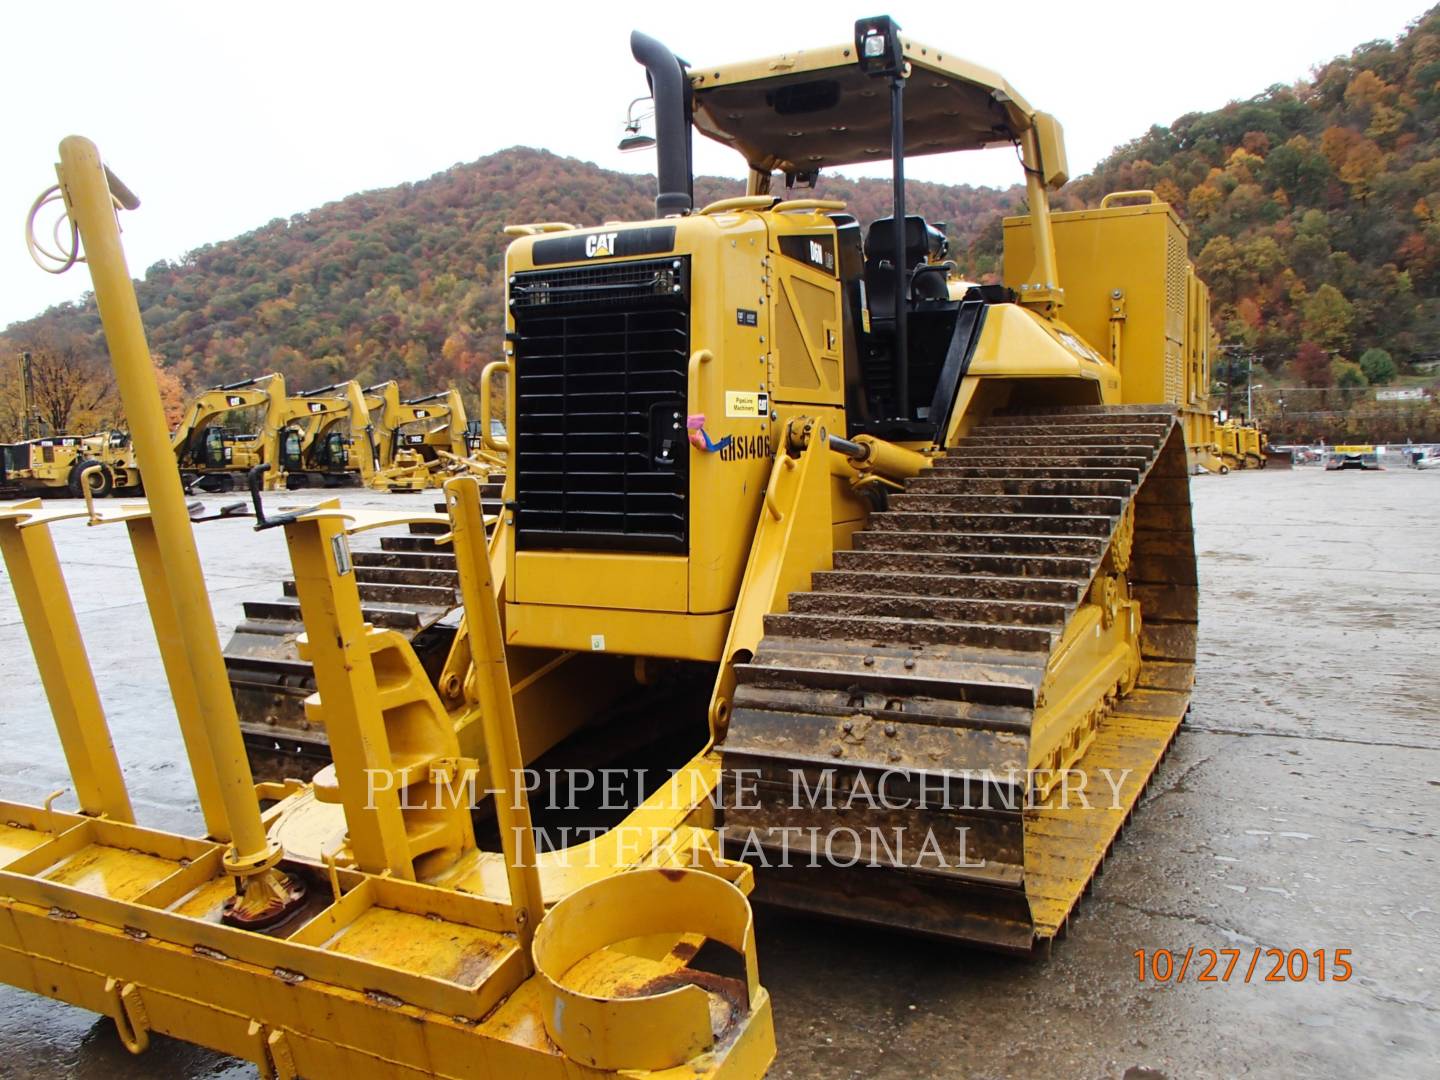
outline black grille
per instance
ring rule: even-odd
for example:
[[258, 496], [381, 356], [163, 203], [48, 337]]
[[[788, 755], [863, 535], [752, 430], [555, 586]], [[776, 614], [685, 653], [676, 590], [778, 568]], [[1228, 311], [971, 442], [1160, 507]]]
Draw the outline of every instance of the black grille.
[[510, 280], [510, 305], [515, 323], [515, 360], [518, 425], [515, 442], [517, 547], [556, 548], [686, 551], [688, 459], [685, 425], [689, 334], [689, 260], [679, 257], [520, 273]]

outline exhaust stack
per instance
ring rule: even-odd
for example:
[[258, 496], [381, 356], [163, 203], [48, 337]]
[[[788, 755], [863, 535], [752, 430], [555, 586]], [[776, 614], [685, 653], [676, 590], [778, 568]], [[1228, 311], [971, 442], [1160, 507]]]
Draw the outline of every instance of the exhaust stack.
[[631, 34], [631, 47], [634, 58], [646, 68], [655, 107], [658, 191], [655, 203], [657, 217], [679, 216], [689, 212], [693, 206], [693, 183], [691, 153], [690, 93], [683, 63], [662, 43], [638, 31]]

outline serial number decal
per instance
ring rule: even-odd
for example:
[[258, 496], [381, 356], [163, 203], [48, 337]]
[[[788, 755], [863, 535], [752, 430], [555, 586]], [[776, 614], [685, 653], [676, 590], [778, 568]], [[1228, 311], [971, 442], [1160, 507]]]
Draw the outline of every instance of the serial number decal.
[[1200, 983], [1257, 982], [1345, 982], [1352, 978], [1353, 968], [1348, 959], [1353, 950], [1346, 948], [1304, 950], [1256, 947], [1248, 951], [1234, 948], [1198, 949], [1191, 946], [1182, 953], [1168, 949], [1136, 949], [1132, 955], [1137, 962], [1138, 982], [1176, 983], [1188, 981]]
[[722, 461], [737, 461], [772, 457], [769, 436], [764, 434], [750, 436], [742, 435], [735, 435], [731, 444], [718, 452]]

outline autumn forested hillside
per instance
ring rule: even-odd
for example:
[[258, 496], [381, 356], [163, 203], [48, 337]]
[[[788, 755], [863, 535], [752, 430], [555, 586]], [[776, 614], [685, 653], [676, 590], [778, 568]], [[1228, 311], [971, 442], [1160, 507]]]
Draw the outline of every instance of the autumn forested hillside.
[[[304, 387], [355, 377], [367, 382], [399, 377], [406, 390], [436, 389], [453, 382], [470, 389], [482, 366], [498, 355], [503, 331], [502, 269], [506, 225], [534, 221], [567, 221], [589, 225], [653, 215], [654, 178], [617, 173], [539, 150], [515, 147], [445, 171], [421, 182], [356, 195], [190, 253], [178, 262], [149, 267], [136, 288], [152, 350], [160, 364], [190, 389], [276, 369], [284, 371], [291, 386]], [[31, 348], [39, 358], [102, 352], [94, 304], [62, 305], [6, 329], [0, 354]], [[934, 221], [948, 222], [956, 236], [971, 237], [1015, 202], [1018, 192], [917, 183], [907, 186], [911, 207]], [[830, 179], [819, 194], [845, 199], [867, 220], [889, 213], [890, 187], [885, 181]], [[744, 192], [741, 181], [701, 177], [695, 186], [698, 204]], [[69, 427], [105, 422], [105, 395], [84, 394]], [[0, 438], [13, 426], [19, 413], [5, 404], [9, 363], [0, 368]]]
[[[1127, 144], [1066, 190], [1069, 197], [1091, 205], [1107, 191], [1149, 187], [1181, 209], [1192, 231], [1191, 250], [1215, 297], [1216, 331], [1236, 352], [1251, 351], [1278, 375], [1288, 366], [1297, 381], [1314, 387], [1357, 380], [1353, 364], [1371, 350], [1384, 350], [1400, 368], [1440, 354], [1440, 11], [1432, 8], [1398, 42], [1374, 41], [1318, 67], [1309, 80], [1292, 86], [1279, 85], [1215, 112], [1188, 114]], [[1363, 378], [1389, 380], [1389, 367], [1373, 356]]]
[[[1149, 187], [1174, 204], [1192, 229], [1192, 251], [1215, 296], [1216, 329], [1230, 357], [1246, 355], [1271, 369], [1271, 381], [1352, 388], [1401, 377], [1440, 350], [1440, 13], [1424, 14], [1397, 42], [1372, 42], [1316, 68], [1310, 80], [1278, 86], [1214, 112], [1188, 114], [1119, 148], [1057, 198], [1060, 209], [1095, 205], [1105, 192]], [[482, 365], [497, 354], [501, 341], [503, 226], [518, 222], [563, 220], [587, 225], [650, 214], [653, 179], [611, 172], [540, 150], [513, 148], [397, 188], [362, 193], [150, 267], [137, 289], [156, 360], [183, 386], [193, 388], [277, 368], [299, 387], [350, 378], [401, 378], [409, 390], [472, 383]], [[948, 224], [953, 254], [969, 274], [982, 275], [998, 267], [1001, 215], [1021, 207], [1021, 191], [913, 183], [907, 189], [911, 211]], [[93, 305], [63, 305], [6, 330], [0, 348], [101, 355]], [[845, 199], [865, 221], [888, 212], [888, 182], [823, 177], [820, 194]], [[739, 181], [704, 178], [697, 182], [697, 203], [738, 193]], [[5, 410], [8, 363], [0, 371], [0, 429], [13, 426], [13, 408]]]

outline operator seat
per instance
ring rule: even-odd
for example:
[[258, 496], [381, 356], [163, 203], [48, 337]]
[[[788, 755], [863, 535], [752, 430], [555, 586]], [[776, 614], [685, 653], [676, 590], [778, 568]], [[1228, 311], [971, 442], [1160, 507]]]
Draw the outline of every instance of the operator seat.
[[[956, 264], [943, 261], [947, 246], [944, 230], [930, 225], [918, 214], [904, 218], [903, 293], [902, 298], [907, 340], [905, 363], [911, 397], [903, 415], [897, 400], [897, 386], [894, 239], [894, 217], [881, 218], [872, 222], [866, 237], [863, 277], [870, 318], [869, 334], [857, 335], [861, 345], [860, 364], [864, 392], [847, 395], [847, 418], [850, 434], [869, 433], [886, 438], [929, 437], [933, 427], [927, 417], [956, 331], [961, 303], [950, 296], [950, 277]], [[863, 411], [850, 405], [853, 398], [862, 399], [867, 407]]]
[[[895, 245], [893, 216], [874, 220], [866, 233], [864, 275], [873, 331], [890, 337], [894, 331], [894, 288], [895, 274], [894, 259]], [[908, 298], [912, 273], [917, 266], [925, 263], [929, 248], [928, 232], [924, 219], [918, 215], [907, 215], [904, 222], [905, 264], [902, 269], [905, 276], [905, 293]]]

